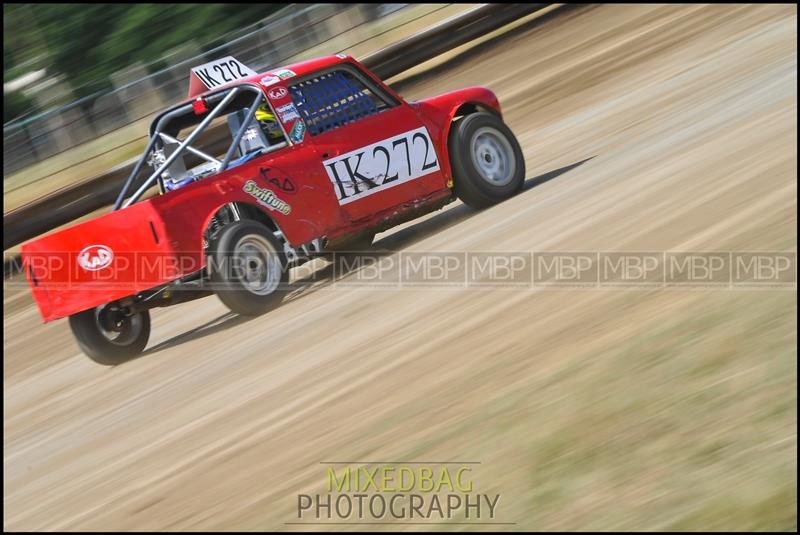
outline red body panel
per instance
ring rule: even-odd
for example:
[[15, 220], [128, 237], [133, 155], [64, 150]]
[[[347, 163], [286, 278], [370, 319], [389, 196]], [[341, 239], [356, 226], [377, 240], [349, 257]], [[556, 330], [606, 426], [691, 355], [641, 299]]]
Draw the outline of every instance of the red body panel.
[[496, 112], [498, 116], [502, 116], [498, 99], [492, 91], [484, 87], [469, 87], [411, 103], [431, 131], [437, 141], [439, 153], [442, 154], [443, 174], [449, 179], [451, 175], [447, 143], [451, 123], [457, 112], [464, 104], [474, 104], [481, 105]]
[[[24, 244], [21, 250], [26, 273], [44, 321], [50, 321], [154, 288], [204, 268], [203, 234], [215, 213], [227, 203], [238, 202], [255, 205], [273, 220], [294, 247], [320, 237], [334, 238], [362, 228], [374, 226], [397, 213], [449, 197], [450, 166], [448, 161], [447, 138], [453, 117], [461, 106], [470, 102], [501, 112], [496, 96], [486, 88], [474, 87], [407, 104], [392, 90], [352, 58], [333, 56], [288, 66], [298, 77], [342, 63], [351, 63], [400, 101], [400, 105], [317, 136], [305, 135], [299, 142], [208, 178]], [[398, 150], [426, 151], [420, 162], [425, 170], [418, 177], [395, 183], [363, 196], [346, 197], [344, 191], [337, 191], [335, 177], [357, 163], [366, 155], [379, 161], [386, 149], [370, 147], [382, 141], [404, 136], [389, 147]], [[291, 84], [291, 78], [276, 83], [273, 75], [269, 84], [261, 86], [269, 96], [269, 90]], [[258, 82], [271, 73], [265, 73], [235, 83]], [[270, 102], [278, 106], [288, 98], [284, 95]], [[289, 133], [294, 121], [282, 124]], [[386, 176], [390, 175], [388, 153], [386, 157]], [[433, 147], [428, 147], [423, 133], [427, 134]], [[409, 176], [413, 160], [408, 156]]]
[[[45, 322], [133, 294], [180, 276], [180, 274], [163, 272], [155, 265], [165, 258], [170, 258], [172, 250], [165, 223], [150, 201], [144, 201], [121, 211], [113, 212], [22, 245], [22, 255], [26, 275], [31, 285], [34, 298]], [[110, 247], [114, 255], [108, 265], [91, 270], [84, 268], [79, 261], [81, 252], [92, 246]], [[145, 270], [136, 267], [145, 265]]]

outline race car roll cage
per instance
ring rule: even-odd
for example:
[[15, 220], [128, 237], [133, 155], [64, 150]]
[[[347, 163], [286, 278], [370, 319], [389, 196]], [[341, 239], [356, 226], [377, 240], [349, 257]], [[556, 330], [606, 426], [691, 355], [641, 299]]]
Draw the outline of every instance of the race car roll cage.
[[[185, 103], [163, 113], [157, 118], [147, 146], [142, 156], [137, 162], [119, 194], [113, 207], [114, 211], [128, 207], [139, 199], [174, 161], [186, 151], [190, 152], [209, 162], [218, 166], [217, 170], [210, 174], [217, 174], [227, 169], [243, 135], [250, 126], [257, 109], [263, 100], [268, 102], [260, 86], [250, 83], [245, 83], [202, 97], [207, 106], [214, 101], [221, 99], [183, 141], [167, 134], [162, 131], [171, 120], [194, 111], [193, 102]], [[246, 113], [222, 161], [190, 145], [231, 102], [240, 91], [255, 92], [256, 96]], [[165, 159], [123, 205], [125, 197], [158, 140], [179, 143], [178, 147]], [[268, 148], [267, 153], [292, 144], [283, 125], [279, 123], [285, 142]]]

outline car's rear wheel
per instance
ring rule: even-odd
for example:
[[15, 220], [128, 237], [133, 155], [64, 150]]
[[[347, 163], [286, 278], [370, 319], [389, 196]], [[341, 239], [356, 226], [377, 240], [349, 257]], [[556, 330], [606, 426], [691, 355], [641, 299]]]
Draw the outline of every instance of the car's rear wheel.
[[449, 139], [450, 162], [454, 178], [454, 188], [457, 195], [464, 203], [478, 209], [485, 208], [511, 197], [522, 189], [525, 177], [525, 163], [522, 151], [513, 133], [497, 116], [487, 113], [475, 113], [462, 118], [455, 123]]
[[222, 302], [232, 311], [242, 315], [251, 316], [262, 314], [278, 305], [283, 298], [285, 286], [288, 279], [287, 259], [281, 244], [271, 231], [264, 225], [254, 220], [244, 220], [225, 225], [212, 245], [212, 264], [209, 268], [212, 287]]
[[69, 317], [69, 324], [78, 344], [85, 354], [97, 363], [110, 366], [120, 364], [140, 354], [146, 346], [150, 335], [150, 316], [147, 310], [131, 314], [124, 309], [112, 304], [104, 305], [75, 314]]

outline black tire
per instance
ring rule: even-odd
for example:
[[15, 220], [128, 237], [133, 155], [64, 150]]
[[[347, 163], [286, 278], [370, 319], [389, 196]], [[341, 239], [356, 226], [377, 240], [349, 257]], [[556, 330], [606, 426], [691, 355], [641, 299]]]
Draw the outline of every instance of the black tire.
[[521, 148], [513, 133], [497, 116], [487, 113], [475, 113], [462, 118], [454, 123], [448, 142], [455, 194], [466, 204], [479, 210], [498, 203], [520, 192], [524, 184], [525, 176], [525, 163]]
[[284, 296], [288, 279], [287, 259], [282, 245], [269, 228], [255, 220], [244, 220], [225, 225], [210, 247], [212, 264], [209, 269], [212, 287], [219, 298], [230, 310], [240, 315], [253, 316], [262, 314], [277, 306]]
[[87, 356], [99, 364], [111, 366], [120, 364], [141, 354], [147, 344], [150, 333], [150, 316], [148, 311], [144, 311], [131, 315], [126, 316], [118, 313], [112, 307], [105, 305], [75, 314], [69, 317], [69, 324], [79, 346]]

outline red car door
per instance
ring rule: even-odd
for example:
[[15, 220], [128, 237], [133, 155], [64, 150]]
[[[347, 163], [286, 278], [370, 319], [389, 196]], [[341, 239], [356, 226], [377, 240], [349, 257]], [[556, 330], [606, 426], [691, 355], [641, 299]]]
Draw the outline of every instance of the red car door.
[[[309, 134], [305, 139], [315, 147], [320, 163], [332, 185], [338, 202], [347, 221], [357, 222], [416, 199], [435, 189], [441, 189], [444, 183], [438, 157], [427, 129], [409, 105], [393, 98], [353, 67], [341, 65], [330, 71], [320, 73], [289, 86], [293, 102], [306, 125]], [[430, 187], [434, 183], [442, 186]]]

